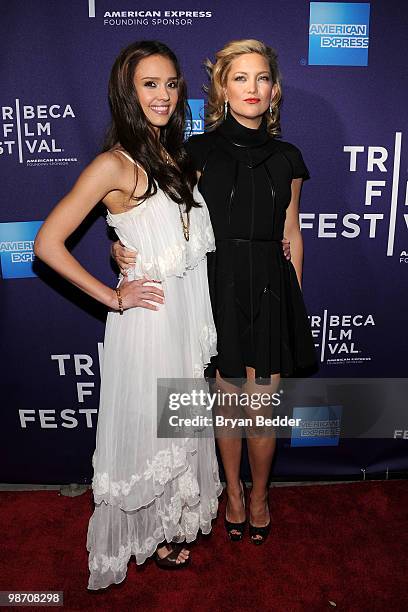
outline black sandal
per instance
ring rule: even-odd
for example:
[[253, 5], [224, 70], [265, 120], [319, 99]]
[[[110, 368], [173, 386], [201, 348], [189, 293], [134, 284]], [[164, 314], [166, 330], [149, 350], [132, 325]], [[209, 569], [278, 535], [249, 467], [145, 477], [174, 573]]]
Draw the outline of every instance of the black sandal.
[[[271, 526], [271, 519], [269, 519], [269, 523], [265, 526], [259, 527], [252, 525], [249, 521], [249, 535], [251, 542], [255, 545], [259, 545], [263, 544], [266, 540], [270, 532]], [[267, 504], [268, 508], [269, 513], [269, 504]]]
[[177, 570], [186, 567], [190, 562], [190, 558], [188, 558], [184, 561], [177, 563], [177, 559], [181, 550], [185, 547], [185, 543], [175, 543], [171, 542], [170, 545], [172, 549], [169, 554], [162, 558], [158, 555], [157, 551], [155, 552], [154, 559], [157, 566], [162, 569], [172, 569]]
[[[225, 517], [224, 522], [225, 526], [228, 536], [231, 541], [240, 541], [243, 539], [244, 529], [245, 531], [246, 520], [239, 523], [235, 523], [228, 521]], [[235, 531], [237, 533], [231, 533]]]
[[[231, 541], [242, 541], [246, 523], [246, 519], [242, 522], [236, 523], [228, 521], [226, 517], [224, 519], [224, 523], [228, 536]], [[241, 493], [244, 509], [245, 507], [245, 498], [244, 487], [241, 481]], [[239, 532], [237, 533], [231, 533], [233, 532]]]
[[269, 534], [271, 526], [270, 521], [266, 526], [262, 527], [257, 527], [249, 523], [249, 534], [251, 542], [255, 545], [259, 545], [263, 544], [266, 540]]

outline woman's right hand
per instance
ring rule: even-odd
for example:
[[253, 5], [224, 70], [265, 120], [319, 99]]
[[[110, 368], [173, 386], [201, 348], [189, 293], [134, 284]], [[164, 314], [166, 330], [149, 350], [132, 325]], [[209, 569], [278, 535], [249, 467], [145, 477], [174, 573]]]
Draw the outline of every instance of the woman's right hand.
[[112, 244], [111, 249], [111, 256], [115, 261], [119, 268], [122, 275], [127, 276], [130, 266], [132, 266], [136, 263], [137, 251], [133, 251], [128, 249], [118, 240]]
[[[143, 278], [131, 281], [129, 281], [125, 278], [119, 285], [120, 293], [124, 310], [136, 307], [140, 307], [152, 310], [158, 310], [159, 307], [149, 302], [155, 302], [159, 304], [164, 304], [164, 291], [151, 283], [157, 283], [146, 277]], [[113, 304], [114, 310], [119, 310], [119, 304], [116, 293], [114, 291]]]

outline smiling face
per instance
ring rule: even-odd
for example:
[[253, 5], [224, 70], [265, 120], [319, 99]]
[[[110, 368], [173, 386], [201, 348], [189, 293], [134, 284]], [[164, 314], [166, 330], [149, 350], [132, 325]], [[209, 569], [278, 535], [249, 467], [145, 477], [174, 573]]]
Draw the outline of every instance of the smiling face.
[[277, 89], [272, 81], [270, 69], [267, 59], [258, 53], [247, 53], [237, 56], [231, 63], [227, 75], [224, 91], [225, 98], [229, 103], [231, 113], [237, 121], [246, 126], [251, 128], [255, 128], [259, 126], [261, 122], [263, 114], [268, 110], [270, 103], [275, 94]]
[[172, 61], [165, 56], [157, 55], [153, 55], [140, 60], [136, 67], [133, 81], [139, 102], [148, 120], [157, 131], [162, 127], [166, 126], [177, 105], [178, 97], [178, 82], [176, 69]]

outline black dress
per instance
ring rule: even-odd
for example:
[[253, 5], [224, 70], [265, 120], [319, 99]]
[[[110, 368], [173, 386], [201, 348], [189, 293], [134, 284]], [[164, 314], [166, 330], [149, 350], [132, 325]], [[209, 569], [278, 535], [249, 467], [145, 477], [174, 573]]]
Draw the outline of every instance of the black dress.
[[218, 339], [217, 345], [218, 353], [205, 373], [212, 378], [217, 367], [223, 379], [246, 379], [246, 366], [254, 367], [258, 382], [268, 382], [271, 374], [280, 373], [282, 377], [302, 375], [315, 367], [317, 362], [310, 326], [293, 264], [285, 259], [281, 245], [287, 208], [291, 198], [291, 182], [293, 178], [310, 178], [299, 150], [293, 145], [271, 137], [267, 134], [265, 117], [258, 129], [250, 129], [243, 126], [228, 113], [227, 119], [214, 131], [191, 137], [186, 146], [196, 168], [202, 173], [198, 186], [208, 206], [216, 241], [216, 251], [207, 255], [210, 292]]

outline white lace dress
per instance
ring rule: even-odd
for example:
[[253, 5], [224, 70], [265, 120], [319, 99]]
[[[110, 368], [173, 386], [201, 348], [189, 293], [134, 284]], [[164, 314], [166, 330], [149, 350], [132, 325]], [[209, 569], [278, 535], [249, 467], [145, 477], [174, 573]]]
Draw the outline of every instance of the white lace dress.
[[147, 276], [162, 282], [166, 302], [156, 311], [140, 308], [127, 309], [123, 315], [113, 311], [108, 314], [105, 335], [96, 447], [93, 457], [94, 476], [92, 481], [95, 509], [88, 526], [87, 542], [90, 575], [88, 589], [97, 590], [122, 581], [126, 575], [128, 561], [133, 554], [138, 564], [143, 563], [162, 541], [193, 541], [199, 529], [204, 533], [210, 533], [212, 520], [216, 515], [221, 488], [213, 438], [157, 438], [156, 378], [185, 378], [202, 377], [204, 367], [216, 352], [216, 337], [207, 282], [206, 253], [215, 249], [214, 237], [206, 205], [198, 190], [194, 189], [194, 199], [202, 204], [202, 208], [193, 208], [190, 214], [190, 241], [184, 239], [178, 206], [159, 189], [155, 195], [131, 210], [120, 214], [108, 214], [107, 221], [115, 230], [124, 245], [138, 252], [137, 263], [128, 280]]

